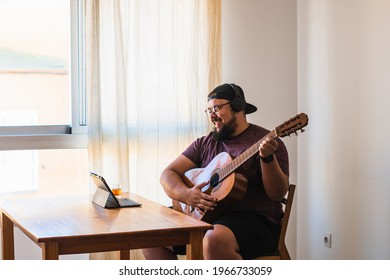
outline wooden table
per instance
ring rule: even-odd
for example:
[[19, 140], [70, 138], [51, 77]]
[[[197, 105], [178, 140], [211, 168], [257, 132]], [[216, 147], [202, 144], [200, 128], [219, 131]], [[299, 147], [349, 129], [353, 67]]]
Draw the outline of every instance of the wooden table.
[[187, 244], [187, 259], [202, 259], [202, 239], [205, 231], [214, 228], [210, 224], [200, 221], [131, 193], [130, 198], [142, 203], [142, 207], [114, 209], [104, 209], [91, 202], [91, 196], [44, 197], [36, 198], [7, 199], [0, 200], [0, 209], [2, 213], [2, 259], [15, 259], [14, 246], [14, 225], [18, 227], [21, 231], [42, 248], [42, 259], [58, 259], [59, 255], [115, 251], [120, 251], [120, 259], [130, 259], [130, 250], [151, 247]]

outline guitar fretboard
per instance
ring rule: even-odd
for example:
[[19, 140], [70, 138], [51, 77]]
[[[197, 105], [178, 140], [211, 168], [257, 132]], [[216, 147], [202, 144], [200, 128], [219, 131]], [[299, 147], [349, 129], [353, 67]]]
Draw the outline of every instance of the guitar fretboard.
[[258, 152], [259, 146], [263, 139], [268, 138], [266, 137], [271, 136], [273, 138], [277, 138], [277, 133], [275, 129], [274, 129], [241, 154], [229, 163], [219, 170], [218, 175], [219, 173], [219, 182], [223, 181], [226, 178], [251, 157]]

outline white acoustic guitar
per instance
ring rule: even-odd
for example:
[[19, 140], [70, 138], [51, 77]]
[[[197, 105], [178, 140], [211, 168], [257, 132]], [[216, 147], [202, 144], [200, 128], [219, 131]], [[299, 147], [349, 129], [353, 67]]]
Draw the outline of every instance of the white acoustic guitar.
[[210, 182], [206, 186], [202, 188], [203, 192], [210, 194], [218, 200], [218, 206], [212, 211], [207, 211], [203, 214], [186, 204], [173, 200], [173, 208], [194, 217], [210, 223], [220, 216], [224, 209], [233, 203], [243, 198], [246, 192], [247, 184], [247, 179], [241, 174], [233, 172], [251, 157], [258, 152], [259, 146], [262, 140], [269, 136], [275, 138], [288, 136], [299, 131], [304, 132], [303, 128], [308, 124], [308, 115], [301, 113], [286, 121], [282, 124], [278, 126], [233, 160], [227, 152], [220, 153], [204, 168], [198, 168], [189, 170], [184, 174], [183, 179], [187, 186], [190, 188], [203, 182]]

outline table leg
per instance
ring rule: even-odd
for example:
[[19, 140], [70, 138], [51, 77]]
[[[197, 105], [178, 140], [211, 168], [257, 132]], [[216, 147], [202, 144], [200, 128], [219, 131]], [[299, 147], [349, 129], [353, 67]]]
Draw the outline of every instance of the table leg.
[[52, 241], [48, 241], [50, 242], [46, 242], [41, 245], [42, 249], [42, 259], [45, 260], [58, 260], [59, 258], [59, 246], [58, 242]]
[[131, 258], [130, 254], [130, 250], [121, 250], [120, 253], [120, 260], [130, 260]]
[[14, 248], [14, 225], [12, 221], [3, 213], [2, 214], [1, 221], [2, 221], [1, 225], [2, 255], [3, 260], [13, 260], [15, 259]]
[[203, 231], [201, 230], [195, 230], [190, 232], [190, 241], [188, 245], [187, 246], [187, 259], [192, 260], [203, 260]]

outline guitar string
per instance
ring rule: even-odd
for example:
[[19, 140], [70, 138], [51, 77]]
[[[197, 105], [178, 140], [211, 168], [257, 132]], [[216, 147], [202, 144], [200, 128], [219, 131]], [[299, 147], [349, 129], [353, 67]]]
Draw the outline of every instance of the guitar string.
[[277, 137], [275, 129], [266, 135], [249, 148], [225, 166], [220, 169], [218, 173], [219, 173], [219, 182], [223, 181], [223, 180], [238, 168], [241, 164], [247, 160], [252, 156], [258, 151], [258, 148], [262, 140], [269, 136], [275, 138]]

